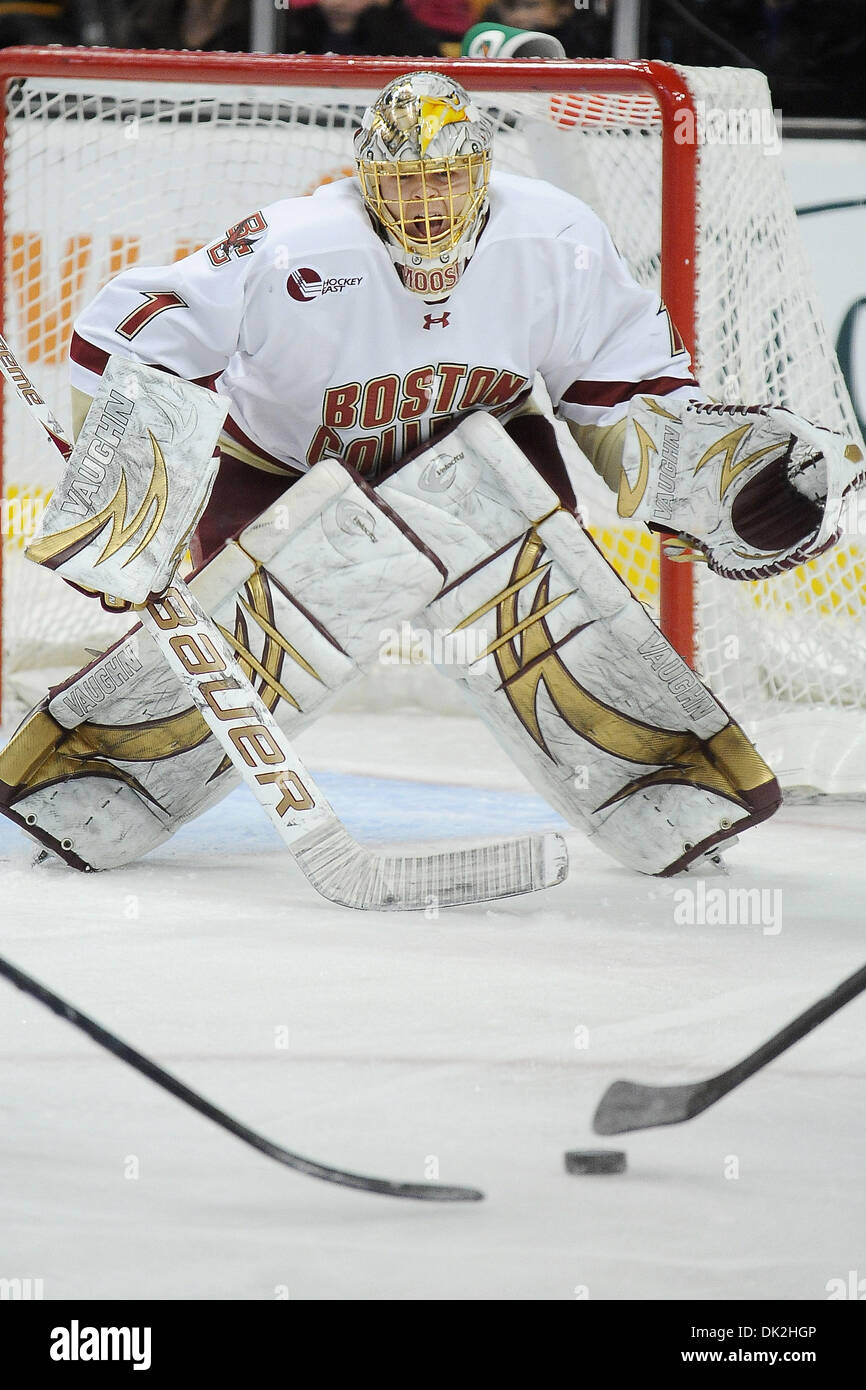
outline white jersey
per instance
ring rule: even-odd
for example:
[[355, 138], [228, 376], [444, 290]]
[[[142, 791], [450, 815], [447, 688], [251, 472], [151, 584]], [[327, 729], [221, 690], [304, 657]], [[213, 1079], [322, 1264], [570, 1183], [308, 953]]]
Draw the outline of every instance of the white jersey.
[[559, 414], [582, 424], [613, 424], [634, 394], [695, 394], [689, 358], [658, 295], [636, 286], [600, 220], [582, 202], [542, 181], [494, 174], [489, 193], [490, 215], [471, 260], [448, 298], [431, 304], [401, 283], [387, 249], [372, 227], [355, 178], [322, 187], [312, 196], [281, 201], [249, 216], [210, 246], [171, 266], [129, 269], [110, 282], [77, 320], [70, 354], [73, 385], [92, 396], [109, 354], [119, 353], [210, 385], [230, 400], [227, 430], [242, 455], [279, 471], [305, 471], [324, 456], [341, 457], [371, 479], [427, 439], [440, 424], [475, 408], [505, 413], [529, 390], [538, 371]]

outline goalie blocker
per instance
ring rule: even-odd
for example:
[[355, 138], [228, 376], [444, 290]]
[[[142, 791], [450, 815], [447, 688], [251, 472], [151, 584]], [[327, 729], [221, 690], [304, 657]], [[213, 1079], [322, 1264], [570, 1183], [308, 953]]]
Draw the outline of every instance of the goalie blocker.
[[114, 596], [129, 605], [142, 605], [169, 585], [210, 496], [218, 466], [215, 449], [228, 404], [224, 398], [154, 368], [115, 356], [106, 365], [98, 397], [94, 400], [41, 521], [39, 531], [26, 549], [28, 558], [60, 573], [67, 581], [86, 589]]
[[[211, 562], [192, 585], [289, 736], [324, 710], [331, 697], [376, 656], [381, 629], [427, 605], [427, 622], [451, 633], [473, 629], [475, 662], [448, 670], [512, 757], [554, 806], [619, 861], [647, 873], [674, 873], [776, 808], [780, 797], [772, 774], [735, 724], [679, 658], [580, 526], [494, 419], [479, 412], [402, 467], [373, 494], [351, 495], [347, 470], [334, 460], [320, 463]], [[0, 758], [0, 780], [7, 813], [79, 867], [109, 867], [133, 860], [227, 793], [237, 778], [144, 633], [134, 633], [65, 685], [29, 717]]]

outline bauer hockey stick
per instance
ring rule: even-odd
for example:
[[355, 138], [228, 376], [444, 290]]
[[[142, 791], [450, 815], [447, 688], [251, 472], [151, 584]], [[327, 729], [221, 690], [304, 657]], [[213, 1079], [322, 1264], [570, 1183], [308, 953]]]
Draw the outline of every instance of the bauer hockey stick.
[[[311, 885], [329, 901], [354, 909], [407, 910], [447, 907], [527, 893], [562, 882], [568, 869], [565, 843], [557, 833], [535, 834], [439, 851], [409, 854], [377, 853], [357, 843], [350, 835], [224, 643], [216, 627], [183, 581], [177, 577], [161, 598], [140, 610], [141, 620], [196, 705], [213, 736], [254, 795]], [[0, 370], [66, 460], [74, 446], [1, 336]], [[223, 702], [219, 707], [204, 687], [212, 686], [219, 677]]]
[[403, 1182], [361, 1175], [328, 1166], [289, 1151], [253, 1131], [223, 1111], [98, 1023], [5, 959], [0, 956], [0, 975], [87, 1035], [94, 1041], [180, 1100], [260, 1152], [282, 1164], [306, 1175], [339, 1185], [390, 1196], [442, 1202], [465, 1202], [483, 1200], [484, 1194], [478, 1189], [432, 1183]]
[[811, 1006], [752, 1053], [727, 1070], [706, 1080], [684, 1085], [652, 1086], [621, 1080], [614, 1082], [603, 1095], [593, 1119], [593, 1128], [597, 1134], [608, 1135], [683, 1122], [704, 1111], [797, 1042], [825, 1020], [866, 989], [866, 966], [864, 966]]

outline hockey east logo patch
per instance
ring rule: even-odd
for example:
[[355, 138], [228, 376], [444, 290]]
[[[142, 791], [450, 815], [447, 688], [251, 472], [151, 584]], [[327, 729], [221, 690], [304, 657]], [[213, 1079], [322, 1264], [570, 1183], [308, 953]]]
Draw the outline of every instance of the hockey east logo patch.
[[286, 286], [288, 293], [296, 302], [307, 303], [326, 294], [341, 293], [346, 289], [355, 287], [361, 284], [364, 276], [348, 277], [333, 277], [323, 278], [315, 269], [308, 267], [299, 267], [291, 271], [287, 279]]

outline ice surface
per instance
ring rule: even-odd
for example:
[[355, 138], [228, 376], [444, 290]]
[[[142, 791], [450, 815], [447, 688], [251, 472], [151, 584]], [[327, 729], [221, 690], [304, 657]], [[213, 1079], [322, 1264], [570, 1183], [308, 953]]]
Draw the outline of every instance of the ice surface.
[[[31, 869], [32, 849], [13, 825], [0, 820], [0, 951], [253, 1128], [291, 1149], [332, 1164], [409, 1181], [431, 1176], [484, 1188], [485, 1203], [449, 1208], [343, 1191], [279, 1168], [179, 1103], [0, 980], [0, 1105], [3, 1159], [0, 1277], [42, 1278], [46, 1298], [195, 1299], [575, 1299], [827, 1299], [827, 1282], [864, 1266], [866, 1123], [863, 1103], [865, 998], [854, 1002], [729, 1097], [689, 1124], [605, 1141], [591, 1135], [591, 1115], [606, 1086], [618, 1076], [651, 1083], [695, 1080], [733, 1063], [863, 963], [866, 808], [856, 804], [787, 808], [729, 852], [730, 877], [705, 879], [705, 889], [764, 888], [776, 921], [695, 926], [681, 922], [684, 880], [643, 879], [611, 862], [569, 830], [571, 869], [567, 884], [534, 897], [422, 915], [351, 913], [314, 895], [245, 790], [239, 792], [134, 867], [83, 877], [55, 862]], [[298, 745], [355, 836], [376, 841], [491, 834], [560, 825], [473, 720], [334, 715]], [[575, 1177], [564, 1173], [563, 1150], [604, 1145], [627, 1148], [629, 1169], [623, 1176]]]

